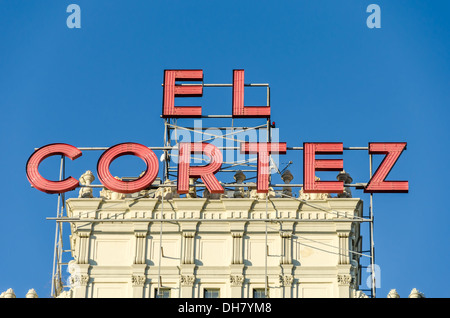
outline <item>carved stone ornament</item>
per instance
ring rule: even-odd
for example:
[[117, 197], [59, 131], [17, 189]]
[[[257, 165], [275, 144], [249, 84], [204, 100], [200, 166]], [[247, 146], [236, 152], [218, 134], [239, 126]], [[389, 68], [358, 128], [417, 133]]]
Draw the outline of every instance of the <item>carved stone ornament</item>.
[[34, 289], [30, 289], [27, 293], [25, 297], [26, 298], [38, 298], [38, 296], [35, 290]]
[[279, 278], [280, 284], [283, 286], [289, 287], [292, 286], [294, 279], [292, 275], [280, 275]]
[[391, 289], [388, 294], [387, 297], [388, 298], [400, 298], [400, 296], [396, 290], [397, 289]]
[[339, 285], [342, 286], [348, 286], [352, 283], [353, 279], [351, 275], [337, 275], [337, 280]]
[[409, 294], [408, 298], [425, 298], [424, 294], [420, 292], [415, 288], [414, 287], [411, 291], [410, 296]]
[[171, 199], [179, 197], [179, 196], [176, 191], [176, 185], [170, 180], [165, 180], [164, 182], [164, 186], [158, 188], [155, 192], [155, 193], [154, 197], [159, 199], [164, 198], [164, 200], [171, 200]]
[[205, 189], [203, 192], [203, 197], [208, 199], [217, 200], [221, 199], [221, 198], [225, 197], [225, 195], [220, 193], [210, 193], [208, 189]]
[[231, 275], [230, 278], [230, 282], [232, 287], [242, 287], [245, 279], [243, 275]]
[[363, 291], [359, 290], [354, 290], [353, 298], [369, 298]]
[[11, 288], [7, 289], [4, 293], [3, 291], [0, 295], [0, 298], [16, 298], [16, 296], [13, 289]]
[[[106, 188], [103, 188], [100, 192], [100, 197], [109, 200], [120, 200], [125, 198], [125, 194], [112, 191]], [[115, 179], [120, 180], [122, 179], [116, 176]]]
[[132, 283], [132, 286], [137, 287], [135, 286], [143, 287], [145, 283], [146, 279], [147, 278], [143, 275], [132, 275], [131, 279]]
[[272, 187], [269, 187], [267, 195], [266, 193], [259, 193], [258, 194], [257, 189], [250, 190], [250, 198], [261, 200], [267, 199], [266, 198], [268, 194], [269, 199], [270, 198], [272, 198], [276, 197], [276, 193]]
[[80, 275], [71, 275], [70, 280], [71, 287], [72, 286], [74, 287], [79, 286], [87, 286], [87, 285], [89, 281], [89, 275], [82, 274]]
[[72, 298], [72, 290], [65, 290], [67, 291], [63, 291], [55, 298]]
[[195, 280], [195, 276], [191, 275], [182, 275], [181, 278], [181, 285], [184, 286], [188, 286], [192, 287], [194, 284]]
[[[328, 193], [304, 193], [303, 189], [302, 187], [299, 193], [299, 199], [306, 200], [325, 200], [328, 198], [330, 198], [330, 194]], [[320, 178], [316, 176], [315, 179], [315, 181], [320, 181]]]

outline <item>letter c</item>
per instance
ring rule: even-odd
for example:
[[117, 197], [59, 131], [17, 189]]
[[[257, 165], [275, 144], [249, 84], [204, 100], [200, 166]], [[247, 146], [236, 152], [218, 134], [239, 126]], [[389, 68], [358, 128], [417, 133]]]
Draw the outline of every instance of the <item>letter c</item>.
[[32, 186], [41, 191], [50, 194], [61, 193], [73, 190], [79, 185], [79, 181], [71, 177], [69, 177], [60, 181], [50, 181], [41, 176], [38, 169], [41, 162], [48, 157], [55, 155], [62, 155], [67, 157], [73, 161], [82, 155], [82, 152], [77, 148], [71, 145], [62, 143], [56, 143], [43, 146], [34, 152], [27, 161], [26, 170], [27, 177]]

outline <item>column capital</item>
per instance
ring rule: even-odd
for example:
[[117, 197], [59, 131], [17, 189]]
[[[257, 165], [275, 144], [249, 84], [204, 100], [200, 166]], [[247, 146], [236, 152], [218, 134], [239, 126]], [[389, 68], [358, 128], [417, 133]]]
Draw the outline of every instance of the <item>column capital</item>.
[[242, 275], [230, 275], [230, 283], [232, 287], [242, 287], [245, 280], [244, 276]]
[[180, 282], [182, 286], [192, 287], [194, 284], [196, 279], [194, 275], [181, 275], [180, 280]]
[[146, 277], [145, 275], [141, 275], [133, 274], [131, 277], [132, 286], [135, 287], [142, 287], [144, 286], [146, 281]]

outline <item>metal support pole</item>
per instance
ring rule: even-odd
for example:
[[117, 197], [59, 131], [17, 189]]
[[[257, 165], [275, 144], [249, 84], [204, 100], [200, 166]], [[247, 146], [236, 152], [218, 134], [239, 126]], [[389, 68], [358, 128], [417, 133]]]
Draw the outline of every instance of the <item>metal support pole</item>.
[[[268, 298], [268, 273], [267, 269], [268, 247], [268, 224], [269, 223], [265, 222], [265, 245], [266, 249], [265, 254], [265, 298]], [[268, 194], [266, 194], [266, 219], [268, 219]]]
[[[370, 193], [370, 205], [369, 209], [370, 213], [370, 217], [371, 221], [369, 225], [370, 227], [370, 245], [371, 263], [371, 267], [372, 273], [371, 271], [372, 283], [372, 298], [376, 298], [376, 287], [375, 266], [374, 244], [374, 225], [373, 204], [373, 193]], [[369, 154], [370, 170], [370, 177], [369, 181], [372, 177], [372, 168], [373, 164], [372, 159], [372, 154]]]
[[[160, 246], [159, 251], [160, 255], [159, 255], [158, 274], [158, 281], [157, 294], [159, 298], [160, 293], [161, 281], [161, 277], [160, 273], [161, 269], [162, 251], [162, 232], [163, 222], [160, 222]], [[164, 194], [162, 194], [161, 199], [161, 213], [160, 218], [162, 221], [163, 217], [163, 212], [164, 210], [163, 206], [164, 198]]]
[[[59, 246], [60, 230], [61, 225], [60, 222], [56, 222], [55, 228], [54, 251], [53, 264], [52, 275], [52, 279], [51, 294], [53, 297], [58, 296], [59, 292], [58, 289], [60, 285], [60, 280], [59, 282], [60, 274], [59, 257], [60, 257], [59, 253], [59, 249], [58, 244]], [[62, 198], [62, 194], [58, 194], [57, 205], [57, 211], [56, 215], [57, 219], [61, 217], [60, 211]], [[59, 181], [63, 180], [64, 160], [64, 155], [62, 155], [60, 164]]]
[[[171, 145], [169, 140], [169, 144], [168, 141], [169, 139], [170, 141], [170, 135], [168, 129], [167, 119], [165, 117], [164, 119], [164, 147], [170, 147]], [[169, 177], [169, 164], [167, 163], [166, 162], [168, 158], [168, 154], [167, 150], [164, 150], [164, 162], [166, 163], [164, 169], [164, 174], [162, 182], [163, 184]]]

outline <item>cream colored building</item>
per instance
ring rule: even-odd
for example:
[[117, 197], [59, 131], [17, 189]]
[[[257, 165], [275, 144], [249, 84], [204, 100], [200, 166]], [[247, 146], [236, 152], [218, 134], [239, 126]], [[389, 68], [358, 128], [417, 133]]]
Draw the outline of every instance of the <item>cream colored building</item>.
[[[82, 186], [78, 198], [71, 198], [66, 201], [67, 216], [59, 220], [70, 223], [71, 231], [70, 240], [72, 259], [68, 265], [70, 276], [65, 282], [58, 277], [55, 293], [58, 298], [153, 298], [157, 297], [186, 298], [218, 297], [223, 298], [253, 298], [260, 297], [283, 298], [368, 298], [366, 294], [358, 289], [361, 284], [362, 237], [359, 231], [363, 220], [363, 201], [353, 197], [349, 189], [337, 197], [331, 197], [327, 194], [304, 194], [302, 190], [296, 198], [288, 184], [293, 177], [287, 171], [283, 176], [286, 185], [282, 191], [270, 191], [268, 196], [240, 187], [221, 195], [214, 195], [204, 192], [203, 197], [197, 197], [195, 188], [184, 198], [177, 197], [174, 185], [169, 182], [138, 193], [126, 195], [103, 189], [98, 197], [94, 197], [93, 190], [89, 186], [95, 177], [88, 171], [79, 179]], [[0, 294], [0, 298], [17, 298], [12, 288]], [[424, 298], [423, 294], [414, 288], [408, 298]], [[30, 289], [25, 298], [38, 298], [37, 291]], [[394, 288], [386, 298], [400, 298]], [[240, 183], [242, 179], [238, 172], [234, 178]]]
[[60, 297], [152, 297], [236, 297], [240, 298], [265, 297], [301, 298], [306, 297], [360, 297], [365, 295], [357, 290], [361, 280], [359, 261], [361, 249], [360, 221], [363, 210], [363, 202], [349, 193], [340, 198], [332, 198], [325, 194], [300, 194], [298, 198], [292, 197], [291, 188], [286, 187], [283, 194], [272, 191], [268, 196], [240, 188], [219, 196], [213, 196], [205, 193], [204, 197], [196, 197], [194, 188], [185, 198], [177, 197], [174, 186], [169, 183], [156, 189], [130, 195], [124, 195], [104, 189], [100, 192], [100, 197], [93, 197], [91, 188], [81, 188], [79, 198], [68, 199], [66, 203], [67, 215], [71, 225], [71, 247], [73, 259], [69, 264], [71, 289], [61, 292]]

